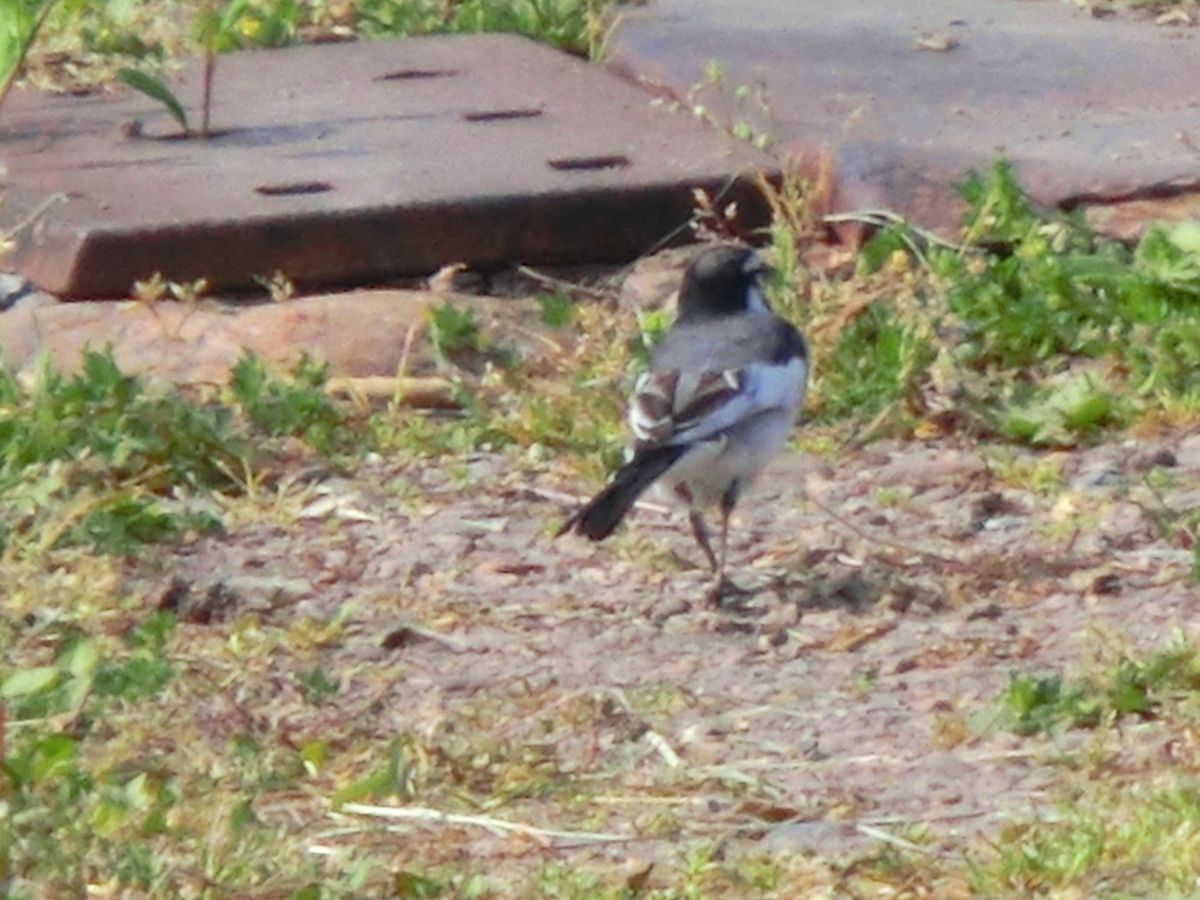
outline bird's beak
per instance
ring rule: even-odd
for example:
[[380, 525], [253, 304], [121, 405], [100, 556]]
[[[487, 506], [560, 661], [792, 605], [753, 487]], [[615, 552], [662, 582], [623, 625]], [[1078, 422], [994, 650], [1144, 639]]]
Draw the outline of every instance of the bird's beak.
[[771, 271], [771, 267], [760, 252], [755, 252], [747, 257], [741, 269], [745, 275], [755, 277], [761, 277]]

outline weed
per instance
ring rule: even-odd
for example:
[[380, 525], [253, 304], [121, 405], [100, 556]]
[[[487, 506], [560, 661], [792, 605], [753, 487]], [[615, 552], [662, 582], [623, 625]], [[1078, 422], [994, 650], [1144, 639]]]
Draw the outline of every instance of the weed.
[[0, 830], [0, 872], [13, 884], [78, 885], [85, 876], [78, 866], [83, 848], [92, 848], [107, 858], [129, 883], [146, 887], [159, 876], [150, 846], [129, 846], [123, 842], [131, 830], [149, 839], [168, 832], [167, 813], [177, 800], [172, 784], [156, 770], [130, 770], [119, 764], [99, 763], [84, 750], [98, 730], [102, 733], [132, 710], [154, 698], [173, 679], [174, 667], [166, 655], [173, 636], [174, 618], [160, 612], [132, 629], [121, 643], [68, 628], [58, 638], [52, 663], [8, 669], [0, 680], [0, 693], [11, 715], [19, 717], [25, 727], [15, 732], [0, 763], [0, 790], [7, 827]]
[[305, 357], [288, 377], [278, 377], [249, 355], [236, 366], [227, 402], [195, 402], [176, 392], [148, 389], [137, 379], [122, 373], [109, 355], [88, 351], [76, 376], [64, 377], [44, 363], [28, 390], [0, 368], [0, 550], [9, 555], [84, 544], [102, 553], [131, 554], [142, 544], [169, 541], [220, 525], [215, 505], [206, 499], [212, 493], [235, 495], [246, 489], [253, 464], [271, 461], [271, 437], [294, 436], [325, 454], [352, 448], [346, 417], [323, 392], [324, 369]]
[[483, 451], [508, 452], [517, 465], [542, 465], [553, 454], [561, 453], [598, 479], [621, 460], [624, 393], [637, 367], [630, 358], [647, 347], [651, 337], [626, 338], [625, 328], [613, 328], [610, 311], [593, 305], [573, 306], [556, 301], [539, 303], [539, 318], [551, 314], [558, 324], [552, 351], [514, 367], [515, 354], [497, 347], [487, 326], [471, 310], [445, 305], [433, 309], [427, 322], [435, 353], [456, 382], [460, 410], [451, 414], [418, 415], [405, 408], [392, 408], [371, 416], [368, 426], [376, 447], [426, 457], [442, 457]]
[[139, 70], [124, 66], [117, 74], [117, 80], [152, 99], [160, 103], [177, 123], [185, 134], [190, 131], [187, 113], [182, 102], [164, 81]]
[[385, 799], [389, 797], [411, 800], [418, 792], [419, 781], [428, 767], [417, 743], [406, 736], [392, 741], [387, 749], [387, 758], [366, 775], [344, 786], [334, 794], [332, 801], [335, 806], [367, 799]]
[[1086, 678], [1069, 680], [1058, 674], [1042, 676], [1014, 675], [999, 698], [1002, 725], [1020, 734], [1052, 733], [1063, 728], [1092, 728], [1104, 721], [1135, 715], [1143, 717], [1154, 717], [1165, 697], [1178, 693], [1193, 694], [1200, 689], [1200, 656], [1190, 644], [1180, 641], [1175, 646], [1142, 659], [1122, 656], [1105, 672]]
[[233, 369], [230, 387], [234, 397], [251, 422], [271, 436], [289, 435], [297, 437], [321, 452], [328, 454], [345, 445], [350, 440], [345, 428], [345, 416], [324, 393], [323, 387], [326, 377], [326, 368], [304, 355], [293, 369], [290, 380], [277, 378], [253, 355], [245, 355]]
[[1053, 457], [1031, 457], [1014, 448], [1001, 446], [994, 448], [989, 457], [989, 466], [994, 476], [999, 482], [1033, 492], [1043, 496], [1055, 496], [1063, 490], [1065, 483], [1061, 460]]
[[820, 378], [819, 419], [827, 421], [852, 417], [870, 419], [881, 411], [892, 407], [913, 389], [905, 371], [907, 357], [922, 350], [914, 332], [901, 323], [893, 310], [884, 303], [878, 301], [865, 309], [838, 337], [822, 367], [823, 374]]
[[543, 294], [537, 296], [541, 322], [552, 328], [562, 328], [567, 326], [572, 320], [575, 304], [570, 297], [564, 294]]
[[157, 612], [130, 632], [124, 640], [131, 654], [120, 662], [103, 662], [97, 667], [93, 683], [93, 691], [97, 697], [112, 697], [132, 701], [154, 695], [169, 682], [175, 669], [165, 655], [173, 634], [175, 623], [174, 616], [166, 612]]
[[0, 17], [0, 107], [4, 101], [16, 80], [21, 74], [29, 53], [55, 5], [55, 0], [14, 0], [5, 6]]
[[1000, 699], [1010, 728], [1017, 733], [1026, 735], [1051, 731], [1060, 726], [1092, 726], [1098, 723], [1102, 709], [1097, 699], [1089, 696], [1087, 691], [1079, 686], [1065, 684], [1061, 676], [1018, 676], [1013, 677]]
[[[567, 900], [579, 897], [604, 897], [606, 892], [604, 882], [593, 873], [580, 871], [572, 867], [559, 864], [550, 864], [542, 869], [537, 876], [536, 885], [539, 895], [558, 900]], [[615, 890], [610, 886], [607, 893], [611, 893]]]
[[880, 486], [873, 489], [871, 493], [872, 501], [876, 506], [883, 507], [895, 507], [900, 506], [908, 499], [907, 494], [909, 492], [897, 488]]
[[738, 141], [748, 143], [760, 150], [773, 149], [776, 143], [771, 125], [772, 109], [768, 89], [764, 82], [740, 85], [730, 88], [723, 66], [715, 60], [711, 60], [705, 65], [704, 81], [691, 85], [682, 103], [693, 115]]
[[431, 342], [435, 352], [441, 360], [446, 361], [451, 355], [464, 351], [479, 353], [483, 352], [485, 348], [481, 335], [480, 325], [472, 310], [468, 307], [460, 307], [446, 301], [439, 306], [430, 308], [427, 317], [427, 323]]
[[866, 699], [874, 690], [878, 681], [878, 671], [877, 667], [869, 665], [856, 667], [851, 680], [851, 690], [858, 699]]
[[12, 479], [27, 466], [77, 459], [91, 455], [103, 461], [114, 479], [142, 478], [142, 483], [154, 488], [174, 484], [196, 487], [223, 487], [230, 483], [225, 470], [237, 460], [243, 448], [229, 438], [229, 414], [226, 410], [198, 408], [172, 393], [147, 393], [137, 379], [122, 374], [110, 356], [91, 351], [84, 355], [81, 373], [68, 379], [42, 365], [32, 391], [24, 392], [11, 374], [0, 374], [0, 484]]
[[121, 373], [108, 355], [87, 352], [80, 373], [67, 379], [43, 365], [31, 390], [23, 390], [12, 376], [0, 370], [0, 495], [6, 498], [0, 517], [0, 548], [8, 547], [19, 536], [52, 543], [87, 543], [106, 552], [126, 553], [137, 543], [170, 539], [190, 528], [211, 526], [209, 517], [173, 513], [165, 499], [172, 490], [230, 490], [236, 485], [228, 473], [243, 459], [248, 447], [231, 428], [229, 410], [196, 407], [174, 394], [146, 392], [138, 381]]
[[460, 307], [446, 301], [441, 306], [429, 308], [426, 318], [427, 329], [435, 356], [440, 365], [486, 374], [488, 368], [512, 369], [517, 365], [518, 357], [515, 351], [498, 345], [487, 338], [473, 310], [468, 307]]
[[671, 323], [668, 313], [664, 310], [638, 310], [636, 316], [637, 332], [627, 340], [627, 349], [631, 358], [631, 363], [640, 370], [648, 366], [651, 352], [667, 331]]
[[[1150, 229], [1134, 249], [1094, 237], [1075, 217], [1039, 213], [1021, 190], [1009, 165], [1000, 160], [986, 172], [971, 174], [960, 188], [969, 208], [963, 224], [964, 244], [948, 247], [903, 224], [885, 225], [863, 248], [855, 275], [841, 284], [814, 284], [808, 320], [816, 358], [811, 408], [818, 419], [868, 422], [882, 431], [909, 435], [931, 420], [939, 428], [964, 426], [1020, 444], [1069, 446], [1161, 409], [1200, 409], [1200, 252], [1192, 225]], [[805, 240], [796, 227], [782, 227], [772, 243], [786, 245], [789, 235]]]
[[447, 891], [449, 886], [443, 882], [411, 870], [406, 869], [396, 873], [393, 879], [393, 896], [401, 898], [413, 898], [413, 900], [424, 900], [424, 898], [434, 898], [442, 896]]

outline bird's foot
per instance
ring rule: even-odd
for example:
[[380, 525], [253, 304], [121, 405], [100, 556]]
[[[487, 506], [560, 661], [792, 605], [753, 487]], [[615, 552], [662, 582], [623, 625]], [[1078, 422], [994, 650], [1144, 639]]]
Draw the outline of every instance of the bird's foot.
[[751, 596], [758, 592], [754, 590], [742, 587], [733, 582], [726, 575], [722, 574], [714, 579], [706, 595], [707, 605], [713, 608], [720, 608], [725, 605], [727, 600], [731, 598], [743, 598]]

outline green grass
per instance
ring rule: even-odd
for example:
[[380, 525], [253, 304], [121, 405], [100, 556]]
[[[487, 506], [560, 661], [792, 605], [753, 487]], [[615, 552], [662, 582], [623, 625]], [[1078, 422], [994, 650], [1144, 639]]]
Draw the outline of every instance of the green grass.
[[882, 302], [870, 306], [840, 333], [824, 362], [820, 398], [823, 420], [834, 421], [855, 418], [868, 419], [895, 404], [910, 391], [913, 363], [929, 363], [928, 352], [913, 330], [906, 327], [893, 310]]
[[324, 455], [351, 447], [345, 417], [323, 394], [324, 371], [304, 358], [287, 379], [275, 376], [249, 355], [237, 364], [229, 394], [224, 400], [189, 399], [173, 391], [147, 389], [138, 379], [121, 373], [110, 356], [89, 350], [77, 375], [66, 377], [43, 365], [29, 389], [0, 369], [0, 554], [13, 555], [63, 546], [86, 545], [105, 553], [130, 554], [141, 544], [171, 540], [220, 524], [211, 502], [212, 495], [237, 495], [245, 490], [247, 475], [258, 465], [268, 465], [274, 451], [269, 439], [293, 437]]
[[[767, 286], [775, 309], [805, 328], [815, 358], [808, 405], [809, 420], [849, 428], [860, 442], [884, 435], [928, 437], [957, 431], [1013, 443], [1049, 447], [1073, 446], [1142, 420], [1193, 423], [1200, 419], [1200, 223], [1151, 227], [1134, 248], [1090, 233], [1081, 216], [1038, 208], [1023, 191], [1011, 164], [1000, 158], [984, 171], [968, 173], [958, 189], [967, 207], [959, 234], [949, 242], [884, 211], [851, 212], [828, 219], [859, 222], [872, 230], [849, 275], [805, 272], [802, 256], [826, 228], [813, 203], [813, 189], [769, 134], [756, 133], [751, 123], [772, 120], [771, 102], [762, 86], [731, 86], [715, 61], [682, 102], [697, 118], [775, 155], [782, 175], [779, 183], [759, 182], [773, 218], [764, 233], [776, 272]], [[694, 225], [699, 235], [728, 234], [730, 229], [707, 198], [697, 207]]]
[[1154, 718], [1165, 698], [1195, 695], [1200, 689], [1200, 656], [1190, 644], [1181, 641], [1175, 646], [1142, 659], [1124, 656], [1103, 671], [1084, 678], [1069, 679], [1059, 674], [1037, 675], [1015, 674], [999, 699], [999, 724], [1019, 734], [1054, 733], [1067, 728], [1091, 728], [1129, 716]]
[[632, 317], [614, 323], [611, 310], [601, 305], [567, 306], [561, 297], [537, 297], [536, 321], [550, 330], [536, 357], [525, 359], [493, 335], [493, 329], [472, 311], [445, 304], [431, 309], [426, 324], [431, 348], [441, 370], [455, 382], [460, 411], [419, 415], [404, 407], [389, 407], [370, 416], [370, 443], [380, 451], [406, 453], [425, 458], [467, 454], [483, 450], [507, 453], [517, 464], [543, 466], [554, 457], [599, 479], [621, 460], [625, 396], [647, 351], [643, 331]]
[[[999, 725], [1022, 735], [1058, 735], [1067, 729], [1091, 729], [1095, 741], [1070, 758], [1066, 783], [1040, 805], [1037, 813], [1013, 818], [992, 840], [970, 852], [969, 880], [974, 892], [986, 896], [1191, 897], [1197, 890], [1195, 859], [1200, 846], [1200, 780], [1195, 779], [1194, 733], [1200, 722], [1200, 655], [1192, 644], [1180, 638], [1163, 650], [1143, 655], [1121, 654], [1084, 675], [1016, 675], [998, 699]], [[1131, 723], [1152, 720], [1157, 724], [1159, 738], [1178, 750], [1164, 755], [1158, 738], [1142, 749], [1122, 737]]]
[[[170, 831], [165, 816], [176, 800], [174, 780], [152, 767], [133, 772], [122, 764], [102, 770], [87, 765], [81, 750], [90, 735], [102, 733], [166, 689], [175, 672], [166, 652], [172, 638], [174, 618], [160, 612], [130, 630], [120, 642], [68, 628], [58, 634], [53, 660], [43, 665], [5, 671], [0, 690], [9, 718], [25, 727], [13, 728], [0, 769], [0, 791], [7, 823], [0, 840], [0, 880], [13, 891], [6, 896], [35, 896], [37, 888], [76, 880], [82, 873], [82, 846], [93, 846], [127, 876], [127, 884], [148, 887], [153, 878], [154, 861], [147, 845], [117, 846], [110, 841], [121, 832], [150, 836]], [[40, 727], [39, 722], [58, 722], [60, 727]]]
[[865, 246], [849, 280], [814, 285], [812, 305], [794, 310], [811, 328], [817, 357], [812, 412], [820, 422], [853, 421], [878, 433], [911, 434], [918, 430], [968, 427], [974, 432], [1034, 446], [1070, 446], [1152, 414], [1193, 422], [1200, 414], [1200, 227], [1194, 223], [1151, 228], [1134, 249], [1093, 236], [1074, 216], [1040, 214], [1023, 194], [1008, 164], [999, 161], [984, 173], [971, 175], [960, 188], [968, 206], [961, 246], [944, 246], [900, 223], [883, 228]]
[[146, 391], [138, 381], [121, 373], [109, 357], [89, 351], [79, 374], [68, 379], [43, 366], [31, 390], [23, 389], [12, 376], [0, 371], [0, 550], [13, 553], [18, 543], [37, 544], [89, 543], [110, 552], [126, 552], [135, 543], [165, 539], [211, 524], [205, 515], [175, 503], [174, 491], [204, 492], [236, 489], [232, 474], [249, 451], [245, 439], [232, 428], [230, 409], [196, 406], [171, 393]]
[[321, 452], [329, 454], [349, 446], [354, 439], [347, 427], [347, 414], [325, 395], [323, 388], [326, 377], [326, 367], [315, 363], [306, 356], [301, 359], [286, 380], [275, 377], [255, 357], [247, 355], [242, 358], [232, 371], [230, 390], [238, 405], [253, 426], [271, 436], [293, 436]]
[[[152, 71], [197, 51], [201, 42], [219, 52], [235, 49], [281, 47], [323, 38], [356, 36], [376, 38], [412, 35], [493, 32], [519, 33], [578, 55], [594, 57], [601, 54], [613, 16], [614, 0], [356, 0], [334, 4], [324, 0], [216, 0], [208, 4], [179, 0], [57, 0], [28, 60], [39, 83], [97, 83], [113, 79], [120, 68], [131, 66]], [[20, 61], [23, 43], [47, 0], [9, 0], [0, 10], [0, 77]], [[68, 53], [71, 65], [66, 67], [58, 57], [49, 62], [47, 54]]]
[[405, 34], [504, 32], [524, 34], [579, 55], [596, 56], [602, 49], [607, 27], [606, 11], [613, 5], [603, 0], [458, 0], [449, 4], [438, 0], [365, 0], [357, 4], [354, 29], [368, 36], [391, 36]]
[[1121, 782], [1114, 780], [1099, 782], [1066, 799], [1042, 820], [1006, 827], [996, 842], [996, 861], [974, 873], [973, 886], [982, 896], [1010, 892], [1020, 896], [1061, 895], [1118, 898], [1150, 897], [1176, 898], [1195, 897], [1198, 885], [1194, 859], [1200, 851], [1200, 780], [1182, 773]]
[[[0, 107], [10, 88], [22, 77], [41, 88], [71, 90], [119, 82], [157, 101], [178, 124], [182, 133], [208, 138], [214, 79], [222, 52], [251, 48], [274, 48], [315, 41], [486, 32], [519, 33], [574, 54], [596, 59], [602, 55], [620, 0], [347, 0], [335, 3], [320, 0], [14, 0], [0, 4]], [[204, 61], [203, 95], [193, 99], [178, 95], [167, 77], [189, 55]]]

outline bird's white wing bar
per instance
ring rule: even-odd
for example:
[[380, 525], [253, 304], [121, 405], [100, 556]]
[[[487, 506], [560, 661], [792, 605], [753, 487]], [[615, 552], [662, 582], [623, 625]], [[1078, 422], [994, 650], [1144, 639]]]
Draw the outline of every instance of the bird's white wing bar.
[[755, 364], [722, 372], [683, 373], [676, 371], [646, 373], [638, 380], [629, 410], [630, 426], [639, 443], [655, 445], [689, 443], [706, 440], [751, 417], [768, 410], [797, 409], [802, 401], [806, 383], [807, 367], [803, 359], [795, 357], [782, 364]]

